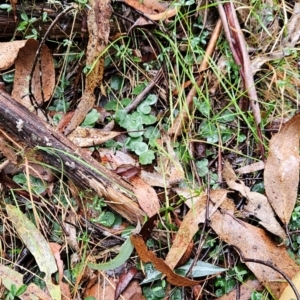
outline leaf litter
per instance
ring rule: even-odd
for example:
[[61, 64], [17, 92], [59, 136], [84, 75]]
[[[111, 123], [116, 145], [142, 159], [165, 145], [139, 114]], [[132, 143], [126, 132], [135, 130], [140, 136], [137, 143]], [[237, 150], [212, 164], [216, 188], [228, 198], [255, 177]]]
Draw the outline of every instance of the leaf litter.
[[[89, 0], [87, 24], [89, 34], [83, 95], [75, 111], [63, 119], [57, 130], [66, 134], [71, 141], [79, 147], [92, 147], [97, 160], [128, 183], [136, 205], [132, 208], [141, 211], [150, 219], [146, 221], [140, 233], [134, 232], [118, 240], [117, 226], [123, 229], [126, 225], [113, 225], [115, 229], [105, 230], [108, 225], [106, 206], [110, 206], [126, 219], [126, 211], [105, 198], [115, 193], [115, 187], [108, 185], [105, 190], [94, 179], [90, 179], [90, 187], [96, 191], [98, 196], [87, 193], [73, 192], [70, 198], [66, 190], [57, 198], [66, 198], [68, 203], [77, 198], [71, 212], [67, 212], [60, 202], [53, 205], [55, 214], [62, 210], [62, 222], [66, 235], [67, 247], [71, 248], [77, 258], [74, 264], [85, 270], [76, 279], [75, 292], [82, 282], [87, 282], [84, 297], [93, 296], [100, 299], [117, 299], [123, 292], [123, 297], [133, 299], [145, 299], [140, 284], [147, 284], [159, 279], [162, 283], [165, 277], [170, 286], [197, 286], [193, 290], [194, 296], [201, 291], [202, 280], [189, 279], [219, 274], [229, 269], [198, 260], [195, 251], [201, 229], [207, 227], [213, 229], [216, 238], [226, 243], [226, 251], [230, 251], [236, 259], [239, 255], [260, 282], [277, 298], [295, 297], [282, 276], [273, 267], [281, 270], [298, 285], [299, 267], [289, 255], [282, 241], [287, 238], [286, 231], [296, 204], [299, 178], [299, 115], [295, 115], [271, 138], [267, 161], [240, 167], [235, 172], [242, 174], [260, 171], [264, 166], [264, 184], [267, 197], [251, 189], [243, 182], [243, 178], [238, 179], [232, 167], [226, 159], [228, 155], [220, 145], [225, 142], [228, 151], [231, 141], [222, 138], [222, 125], [220, 121], [218, 142], [201, 141], [205, 146], [204, 157], [212, 157], [212, 144], [219, 143], [218, 154], [211, 162], [209, 168], [222, 175], [229, 189], [238, 192], [238, 196], [220, 187], [210, 191], [210, 185], [201, 175], [206, 175], [209, 182], [211, 174], [201, 169], [200, 176], [186, 169], [186, 160], [180, 151], [186, 125], [190, 135], [195, 135], [198, 143], [197, 122], [186, 124], [194, 110], [199, 86], [208, 78], [221, 79], [207, 69], [214, 69], [213, 53], [223, 27], [242, 81], [243, 94], [240, 103], [250, 103], [256, 127], [257, 147], [263, 160], [265, 145], [260, 126], [262, 114], [259, 107], [256, 87], [253, 80], [254, 73], [260, 71], [263, 63], [288, 56], [286, 48], [294, 46], [299, 39], [298, 20], [299, 4], [294, 5], [287, 28], [289, 38], [285, 37], [280, 48], [270, 54], [257, 56], [250, 62], [246, 43], [251, 44], [249, 38], [243, 35], [236, 13], [243, 10], [236, 11], [232, 3], [217, 3], [221, 21], [216, 22], [200, 68], [194, 59], [193, 63], [200, 76], [179, 84], [186, 90], [194, 80], [197, 84], [190, 89], [186, 96], [187, 108], [176, 111], [178, 103], [174, 102], [175, 108], [168, 131], [159, 124], [160, 137], [147, 141], [157, 150], [154, 165], [141, 166], [136, 156], [126, 153], [125, 145], [132, 141], [123, 142], [124, 136], [134, 141], [143, 135], [144, 128], [126, 133], [110, 122], [110, 130], [78, 127], [91, 109], [95, 107], [96, 95], [100, 89], [99, 103], [112, 97], [104, 76], [105, 61], [104, 56], [109, 49], [110, 20], [112, 9], [109, 1]], [[30, 89], [26, 79], [32, 67], [32, 63], [39, 43], [33, 40], [2, 43], [0, 70], [5, 70], [15, 64], [16, 69], [12, 97], [33, 111], [31, 100], [27, 92], [31, 89], [39, 107], [53, 96], [55, 76], [53, 60], [48, 48], [43, 44], [41, 55], [42, 78], [36, 69]], [[25, 246], [31, 251], [41, 271], [46, 273], [45, 280], [52, 299], [60, 299], [62, 292], [66, 298], [71, 298], [69, 286], [64, 282], [62, 249], [60, 243], [51, 243], [53, 255], [44, 237], [19, 209], [6, 203], [7, 213]], [[125, 0], [133, 11], [139, 11], [140, 18], [133, 18], [128, 32], [145, 29], [150, 25], [166, 29], [171, 20], [179, 18], [186, 8], [182, 3], [174, 6], [151, 0], [141, 2]], [[90, 249], [86, 260], [84, 254], [89, 241], [76, 237], [78, 229], [87, 231], [93, 240], [91, 248], [104, 247], [109, 256], [106, 262], [92, 262], [96, 250]], [[8, 290], [12, 284], [19, 286], [23, 283], [22, 275], [1, 265], [3, 283]], [[159, 68], [160, 76], [148, 84], [145, 94], [154, 89], [163, 89], [177, 81], [173, 78], [166, 82], [165, 68]], [[166, 95], [147, 108], [150, 112], [151, 121], [165, 118], [167, 114], [161, 117], [158, 112], [160, 108], [166, 110]], [[126, 271], [126, 264], [138, 257], [144, 263], [151, 264], [157, 269], [142, 281], [145, 272], [143, 263]], [[86, 202], [91, 210], [96, 210], [100, 225], [85, 220], [88, 225], [84, 230], [81, 221], [87, 217], [87, 210], [81, 202]], [[158, 58], [159, 46], [154, 43], [134, 59], [146, 59], [145, 51]], [[278, 16], [268, 28], [260, 21], [264, 31], [261, 36], [272, 37], [269, 31], [278, 32]], [[19, 158], [4, 146], [0, 151], [17, 166]], [[36, 203], [46, 200], [30, 193], [19, 195]], [[161, 250], [161, 246], [151, 246], [150, 237], [167, 246], [168, 250]], [[34, 286], [34, 294], [46, 300], [49, 296]], [[103, 110], [103, 118], [98, 122], [103, 123], [115, 116]], [[11, 185], [2, 173], [2, 182], [8, 187], [16, 189], [16, 185]], [[115, 144], [113, 150], [95, 147], [104, 144]], [[211, 120], [212, 111], [206, 111], [203, 123]], [[210, 91], [221, 91], [221, 84], [210, 86]], [[182, 24], [184, 31], [176, 33], [184, 42], [186, 29]], [[182, 92], [178, 86], [168, 96], [177, 95]], [[191, 162], [194, 158], [192, 151], [188, 149], [186, 154]], [[58, 281], [52, 281], [51, 277], [57, 270], [58, 265]], [[131, 88], [122, 86], [121, 93], [131, 92]], [[255, 23], [252, 16], [241, 19], [246, 23], [249, 18]], [[225, 105], [221, 103], [215, 110], [222, 110]], [[237, 205], [237, 199], [244, 202], [241, 207]], [[112, 255], [112, 249], [119, 249], [116, 255]], [[191, 180], [192, 174], [197, 179], [197, 184]], [[251, 297], [249, 290], [242, 297]], [[231, 125], [237, 127], [241, 124], [235, 121]], [[264, 10], [268, 12], [277, 9], [273, 7]], [[255, 216], [255, 220], [249, 220], [248, 215]], [[231, 75], [222, 69], [223, 76]], [[265, 229], [258, 228], [256, 220]], [[278, 241], [271, 233], [283, 239]], [[121, 245], [111, 246], [117, 240]], [[265, 42], [259, 47], [267, 49]], [[22, 132], [22, 122], [17, 124]], [[118, 61], [114, 68], [121, 68]], [[86, 158], [92, 151], [86, 150]], [[135, 247], [137, 257], [132, 256]], [[131, 292], [125, 297], [124, 290]], [[276, 215], [286, 228], [282, 227]], [[153, 230], [154, 223], [159, 230]], [[111, 278], [111, 271], [117, 272]], [[44, 171], [36, 170], [37, 175]], [[125, 106], [124, 116], [128, 113]], [[135, 84], [132, 78], [130, 84]]]

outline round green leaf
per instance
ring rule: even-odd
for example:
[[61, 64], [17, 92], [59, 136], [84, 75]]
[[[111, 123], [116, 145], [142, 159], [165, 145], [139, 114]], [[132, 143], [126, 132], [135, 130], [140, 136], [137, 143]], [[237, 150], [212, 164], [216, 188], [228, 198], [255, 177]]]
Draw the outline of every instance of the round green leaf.
[[142, 124], [138, 124], [138, 123], [133, 122], [131, 123], [127, 125], [126, 124], [126, 128], [128, 131], [128, 135], [131, 137], [137, 137], [142, 136], [144, 132], [143, 130], [144, 128]]
[[147, 125], [151, 125], [157, 122], [157, 118], [154, 116], [150, 114], [148, 115], [142, 115], [142, 120], [143, 124]]
[[111, 227], [114, 224], [115, 220], [115, 215], [111, 212], [108, 211], [106, 212], [100, 216], [99, 220], [98, 222], [103, 225], [107, 227]]
[[142, 155], [140, 154], [144, 153], [148, 151], [148, 145], [146, 143], [142, 142], [138, 143], [135, 144], [135, 148], [134, 150], [137, 155]]
[[150, 105], [152, 105], [156, 103], [157, 101], [157, 95], [153, 94], [149, 94], [143, 102], [144, 103]]
[[137, 107], [137, 111], [143, 114], [149, 114], [151, 111], [151, 106], [150, 106], [146, 103], [142, 103]]
[[142, 165], [151, 164], [155, 158], [154, 151], [150, 150], [147, 151], [143, 153], [139, 156], [139, 161]]

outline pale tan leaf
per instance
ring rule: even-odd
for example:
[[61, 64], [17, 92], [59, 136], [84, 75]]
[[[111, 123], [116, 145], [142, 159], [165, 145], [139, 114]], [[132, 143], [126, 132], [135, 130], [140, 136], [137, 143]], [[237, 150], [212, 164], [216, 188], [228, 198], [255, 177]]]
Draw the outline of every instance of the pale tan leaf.
[[235, 170], [236, 173], [241, 174], [239, 175], [246, 174], [256, 172], [264, 169], [264, 163], [263, 161], [259, 161], [259, 162], [252, 163], [252, 164], [241, 167], [240, 168]]
[[[181, 224], [174, 240], [171, 248], [167, 255], [165, 261], [168, 266], [173, 270], [176, 266], [179, 261], [186, 251], [193, 237], [199, 229], [199, 223], [204, 223], [206, 214], [206, 209], [207, 195], [203, 194], [194, 199], [193, 197], [194, 203], [190, 208], [190, 210], [186, 215]], [[210, 198], [213, 198], [214, 202], [219, 204], [215, 205], [210, 204], [209, 216], [211, 216], [222, 203], [225, 199], [227, 194], [227, 190], [215, 190], [210, 193]]]
[[265, 188], [268, 199], [277, 215], [284, 224], [288, 224], [297, 199], [297, 193], [299, 181], [299, 150], [300, 118], [300, 114], [297, 114], [289, 121], [283, 125], [281, 131], [271, 138], [267, 161], [265, 165], [264, 178]]
[[133, 186], [133, 189], [138, 200], [138, 202], [140, 206], [146, 214], [150, 217], [154, 215], [159, 212], [160, 206], [158, 197], [154, 189], [150, 186], [138, 176], [134, 176], [129, 179], [129, 180]]
[[73, 143], [80, 147], [89, 147], [100, 144], [104, 143], [109, 140], [114, 138], [121, 134], [118, 132], [110, 131], [110, 132], [95, 128], [91, 128], [77, 127], [68, 137]]
[[65, 220], [64, 225], [66, 233], [66, 238], [68, 245], [72, 247], [72, 249], [73, 249], [78, 252], [80, 251], [80, 249], [78, 241], [76, 226], [71, 224], [76, 224], [76, 218], [78, 218], [78, 216], [73, 212], [75, 211], [70, 211], [68, 214], [68, 215]]
[[[22, 287], [23, 283], [23, 275], [8, 267], [0, 264], [0, 278], [2, 285], [4, 285], [6, 289], [10, 290], [13, 283], [17, 288]], [[37, 300], [41, 299], [46, 300], [51, 300], [51, 297], [37, 286], [35, 284], [31, 283], [27, 288], [25, 292], [21, 295], [18, 297], [22, 300]]]
[[245, 184], [237, 178], [229, 162], [225, 160], [225, 162], [222, 174], [227, 184], [230, 188], [239, 192], [244, 197], [248, 200], [247, 205], [244, 206], [244, 210], [248, 213], [258, 218], [260, 221], [259, 223], [263, 226], [269, 231], [279, 236], [284, 239], [287, 237], [285, 232], [277, 221], [275, 217], [274, 212], [267, 198], [262, 194], [255, 192], [251, 192], [249, 187], [245, 186]]
[[140, 178], [144, 180], [145, 182], [151, 186], [161, 187], [165, 188], [170, 186], [170, 185], [167, 179], [163, 176], [157, 172], [149, 172], [145, 170], [141, 170], [140, 174]]
[[6, 209], [8, 215], [20, 237], [28, 249], [34, 257], [39, 268], [41, 272], [45, 273], [44, 279], [50, 294], [52, 298], [56, 300], [61, 299], [61, 296], [59, 286], [54, 285], [52, 282], [51, 275], [57, 271], [57, 267], [49, 245], [45, 239], [37, 229], [33, 223], [17, 208], [11, 205], [7, 204]]
[[[218, 210], [211, 217], [211, 228], [217, 233], [220, 238], [228, 244], [238, 247], [245, 258], [250, 258], [264, 261], [273, 264], [290, 278], [294, 277], [300, 268], [292, 258], [288, 255], [285, 246], [279, 246], [271, 240], [263, 229], [256, 227], [237, 219], [232, 215], [228, 213], [221, 214]], [[269, 267], [258, 263], [250, 262], [246, 262], [247, 267], [253, 272], [257, 279], [269, 289], [277, 300], [287, 285], [283, 277], [277, 272]]]
[[179, 11], [179, 7], [175, 6], [177, 7], [170, 8], [163, 12], [156, 14], [144, 14], [145, 16], [151, 20], [155, 21], [159, 21], [168, 19], [176, 15], [177, 15], [178, 11]]
[[184, 171], [182, 166], [171, 144], [171, 140], [169, 136], [164, 132], [161, 132], [161, 140], [157, 141], [159, 142], [161, 146], [161, 150], [163, 154], [163, 155], [158, 156], [158, 163], [157, 163], [159, 170], [157, 171], [167, 178], [170, 184], [175, 184], [179, 182], [184, 179]]
[[[290, 285], [288, 285], [283, 292], [280, 297], [279, 300], [296, 299], [296, 296]], [[292, 279], [292, 281], [300, 294], [300, 272], [298, 272]]]

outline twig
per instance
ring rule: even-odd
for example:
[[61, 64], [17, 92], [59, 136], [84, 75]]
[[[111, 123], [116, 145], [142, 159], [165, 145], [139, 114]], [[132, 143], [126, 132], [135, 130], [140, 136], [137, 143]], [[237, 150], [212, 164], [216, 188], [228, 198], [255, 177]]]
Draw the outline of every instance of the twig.
[[159, 81], [161, 78], [163, 74], [163, 70], [161, 67], [153, 79], [149, 84], [133, 101], [133, 102], [128, 105], [125, 109], [126, 112], [128, 113], [137, 107], [142, 101], [145, 97]]
[[269, 267], [281, 274], [291, 287], [296, 296], [297, 300], [300, 300], [300, 295], [296, 287], [290, 278], [282, 271], [278, 268], [272, 263], [257, 259], [245, 258], [242, 252], [238, 247], [233, 245], [234, 246], [232, 246], [239, 255], [243, 263], [246, 262], [251, 262], [261, 264]]
[[244, 89], [247, 91], [251, 107], [255, 122], [258, 137], [260, 141], [260, 145], [261, 155], [264, 159], [264, 148], [261, 128], [260, 127], [261, 121], [261, 117], [260, 110], [258, 102], [258, 98], [256, 90], [250, 61], [246, 46], [245, 40], [240, 27], [233, 4], [231, 1], [229, 3], [221, 4], [221, 0], [217, 0], [220, 17], [222, 21], [225, 34], [228, 41], [235, 60], [236, 64], [240, 66], [240, 72], [244, 85]]

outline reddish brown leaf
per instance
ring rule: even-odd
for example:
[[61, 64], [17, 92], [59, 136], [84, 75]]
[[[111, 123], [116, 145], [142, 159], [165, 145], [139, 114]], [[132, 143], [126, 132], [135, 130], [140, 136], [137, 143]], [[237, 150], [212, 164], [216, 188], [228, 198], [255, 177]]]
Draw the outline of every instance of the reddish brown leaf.
[[281, 131], [277, 134], [273, 136], [270, 142], [269, 154], [265, 165], [264, 178], [265, 188], [268, 199], [277, 215], [284, 224], [288, 224], [297, 199], [297, 192], [299, 181], [299, 147], [300, 129], [300, 114], [297, 114], [289, 121], [283, 125]]
[[130, 178], [136, 175], [140, 172], [140, 168], [137, 167], [133, 165], [127, 164], [121, 164], [123, 165], [119, 165], [114, 171], [114, 172], [122, 177], [129, 179]]
[[176, 286], [194, 286], [199, 284], [199, 282], [180, 276], [173, 272], [169, 266], [165, 263], [163, 259], [156, 257], [156, 256], [153, 252], [148, 250], [142, 236], [140, 235], [131, 235], [131, 241], [135, 248], [141, 260], [146, 263], [151, 262], [157, 270], [165, 274], [169, 283]]
[[127, 271], [129, 272], [126, 273], [121, 275], [119, 279], [119, 281], [116, 287], [115, 294], [115, 299], [119, 299], [118, 298], [122, 292], [126, 289], [128, 285], [138, 271], [136, 268], [132, 267]]

